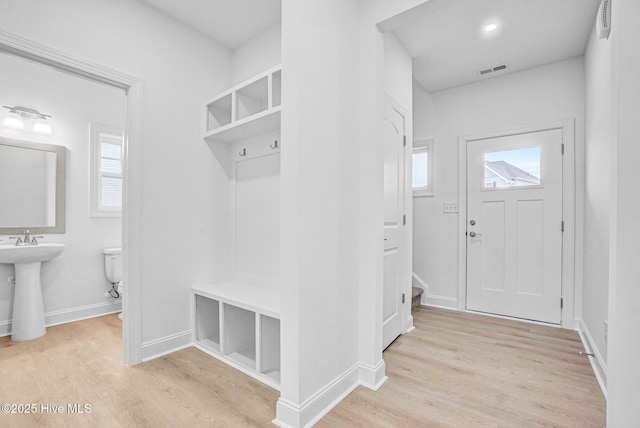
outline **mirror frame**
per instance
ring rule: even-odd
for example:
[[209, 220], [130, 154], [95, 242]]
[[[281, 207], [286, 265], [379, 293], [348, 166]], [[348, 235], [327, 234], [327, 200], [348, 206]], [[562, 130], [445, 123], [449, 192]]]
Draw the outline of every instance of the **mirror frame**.
[[48, 144], [38, 143], [30, 141], [13, 139], [0, 136], [0, 145], [4, 145], [56, 153], [56, 201], [55, 226], [31, 227], [0, 227], [0, 235], [9, 235], [22, 234], [28, 228], [31, 234], [60, 234], [65, 233], [65, 184], [66, 180], [65, 176], [66, 166], [66, 147]]

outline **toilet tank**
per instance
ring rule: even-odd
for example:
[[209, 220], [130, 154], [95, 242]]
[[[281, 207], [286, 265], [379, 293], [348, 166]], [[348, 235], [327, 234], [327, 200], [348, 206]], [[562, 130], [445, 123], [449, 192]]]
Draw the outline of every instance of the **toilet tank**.
[[122, 280], [122, 248], [107, 248], [103, 250], [105, 262], [105, 274], [108, 280], [113, 284], [118, 283]]

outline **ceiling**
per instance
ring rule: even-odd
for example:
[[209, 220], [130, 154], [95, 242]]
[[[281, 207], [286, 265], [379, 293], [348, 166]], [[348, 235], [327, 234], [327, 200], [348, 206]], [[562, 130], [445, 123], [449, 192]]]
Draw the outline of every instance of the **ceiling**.
[[[594, 23], [600, 0], [432, 0], [382, 25], [383, 29], [392, 31], [413, 57], [413, 71], [415, 79], [430, 93], [488, 78], [553, 62], [583, 54]], [[477, 71], [505, 64], [508, 69], [480, 77]], [[488, 34], [483, 28], [490, 23], [498, 23], [498, 29]]]
[[166, 0], [141, 0], [187, 25], [196, 29], [214, 39], [227, 48], [232, 50], [243, 44], [272, 26], [281, 21], [281, 0], [190, 0], [186, 1]]
[[[415, 78], [429, 93], [553, 62], [583, 54], [601, 0], [431, 0], [382, 24], [382, 28], [393, 33], [407, 49], [413, 58], [413, 72]], [[281, 21], [281, 0], [189, 0], [188, 4], [173, 0], [141, 0], [152, 6], [211, 37], [227, 48], [233, 50]], [[481, 77], [477, 72], [506, 63], [507, 69]], [[483, 29], [489, 22], [498, 24], [497, 30], [487, 34]]]

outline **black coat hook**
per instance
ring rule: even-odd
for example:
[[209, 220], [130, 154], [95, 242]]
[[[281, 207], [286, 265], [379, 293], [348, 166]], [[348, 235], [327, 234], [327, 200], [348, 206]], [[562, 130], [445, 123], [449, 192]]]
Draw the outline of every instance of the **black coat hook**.
[[274, 144], [269, 146], [271, 147], [269, 148], [273, 149], [277, 149], [278, 147], [278, 140], [274, 140]]
[[246, 148], [243, 148], [241, 152], [239, 152], [239, 155], [242, 156], [246, 156]]

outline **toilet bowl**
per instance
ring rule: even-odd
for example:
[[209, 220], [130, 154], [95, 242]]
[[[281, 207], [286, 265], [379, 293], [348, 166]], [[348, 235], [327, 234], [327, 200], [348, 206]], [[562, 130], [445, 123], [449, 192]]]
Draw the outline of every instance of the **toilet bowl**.
[[[112, 288], [106, 295], [116, 298], [119, 297], [122, 292], [122, 248], [107, 248], [103, 249], [105, 268], [105, 276], [112, 285]], [[122, 313], [118, 315], [121, 320], [122, 318]]]

